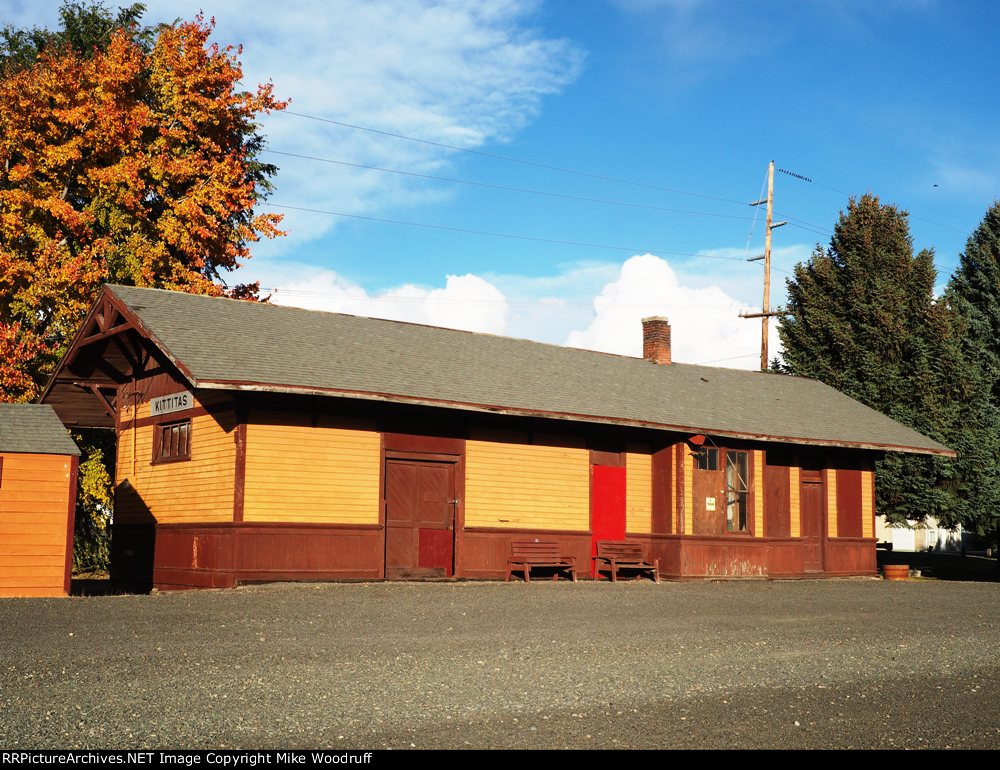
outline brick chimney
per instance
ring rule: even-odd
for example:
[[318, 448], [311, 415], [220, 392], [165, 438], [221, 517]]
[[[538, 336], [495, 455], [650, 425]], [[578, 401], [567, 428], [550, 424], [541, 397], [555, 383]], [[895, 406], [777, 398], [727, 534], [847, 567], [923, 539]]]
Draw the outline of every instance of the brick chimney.
[[668, 365], [672, 363], [671, 350], [671, 330], [667, 317], [653, 316], [642, 319], [643, 331], [643, 358], [658, 364]]

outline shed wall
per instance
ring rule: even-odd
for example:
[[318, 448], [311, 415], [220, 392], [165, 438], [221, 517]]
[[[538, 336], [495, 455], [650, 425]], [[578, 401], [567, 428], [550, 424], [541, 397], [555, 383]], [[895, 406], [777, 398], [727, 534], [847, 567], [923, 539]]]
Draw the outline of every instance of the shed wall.
[[75, 501], [74, 457], [61, 455], [2, 453], [2, 478], [0, 482], [0, 597], [62, 596], [66, 594], [67, 554], [73, 548], [69, 537], [71, 501]]

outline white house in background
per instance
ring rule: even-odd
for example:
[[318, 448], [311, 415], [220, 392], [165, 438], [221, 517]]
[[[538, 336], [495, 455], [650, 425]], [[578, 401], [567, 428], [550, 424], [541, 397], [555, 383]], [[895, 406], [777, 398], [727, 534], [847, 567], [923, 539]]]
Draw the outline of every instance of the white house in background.
[[878, 542], [891, 544], [894, 551], [910, 551], [961, 552], [963, 545], [963, 531], [960, 524], [953, 529], [940, 527], [935, 517], [929, 517], [923, 522], [910, 521], [905, 525], [893, 525], [887, 522], [884, 516], [878, 515], [876, 519], [875, 531]]

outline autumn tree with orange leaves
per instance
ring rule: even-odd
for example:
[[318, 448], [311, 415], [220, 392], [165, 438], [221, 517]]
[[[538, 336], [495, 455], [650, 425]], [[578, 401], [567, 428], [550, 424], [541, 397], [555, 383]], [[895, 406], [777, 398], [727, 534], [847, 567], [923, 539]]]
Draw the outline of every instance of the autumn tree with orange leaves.
[[[102, 283], [109, 282], [255, 299], [257, 286], [227, 287], [221, 277], [250, 256], [249, 246], [260, 238], [279, 235], [280, 216], [253, 211], [272, 189], [268, 181], [277, 169], [258, 160], [263, 143], [256, 121], [260, 115], [286, 106], [274, 98], [269, 84], [248, 92], [239, 87], [241, 50], [209, 44], [214, 22], [202, 19], [151, 28], [138, 25], [145, 8], [139, 2], [112, 13], [99, 0], [63, 1], [59, 30], [0, 28], [0, 401], [34, 401], [73, 336]], [[114, 436], [105, 431], [82, 431], [74, 435], [83, 450], [77, 493], [75, 566], [86, 570], [107, 565]]]
[[[99, 22], [115, 20], [102, 6], [63, 5], [63, 36], [34, 30], [35, 38], [6, 29], [0, 48], [0, 400], [27, 401], [36, 398], [103, 283], [108, 282], [219, 295], [256, 297], [256, 286], [225, 287], [222, 276], [250, 256], [250, 245], [261, 238], [279, 235], [280, 216], [253, 210], [267, 195], [275, 168], [258, 160], [263, 141], [256, 123], [258, 116], [286, 105], [274, 98], [270, 84], [243, 91], [239, 49], [209, 43], [214, 22], [199, 18], [142, 31], [135, 22], [143, 7], [128, 8], [99, 36]], [[94, 41], [69, 39], [82, 28]], [[97, 22], [96, 32], [80, 22]]]

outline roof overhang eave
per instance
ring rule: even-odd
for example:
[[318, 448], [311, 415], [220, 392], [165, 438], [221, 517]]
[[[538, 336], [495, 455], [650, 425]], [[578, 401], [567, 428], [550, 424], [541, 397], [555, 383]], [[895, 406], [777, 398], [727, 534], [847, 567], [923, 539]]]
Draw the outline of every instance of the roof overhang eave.
[[207, 389], [349, 398], [445, 408], [483, 413], [554, 419], [632, 427], [680, 433], [702, 434], [743, 440], [874, 451], [954, 457], [957, 453], [947, 448], [918, 447], [870, 442], [854, 442], [736, 431], [707, 426], [671, 424], [607, 416], [539, 410], [527, 408], [484, 404], [386, 393], [244, 381], [198, 379], [191, 377], [192, 385], [197, 388]]

